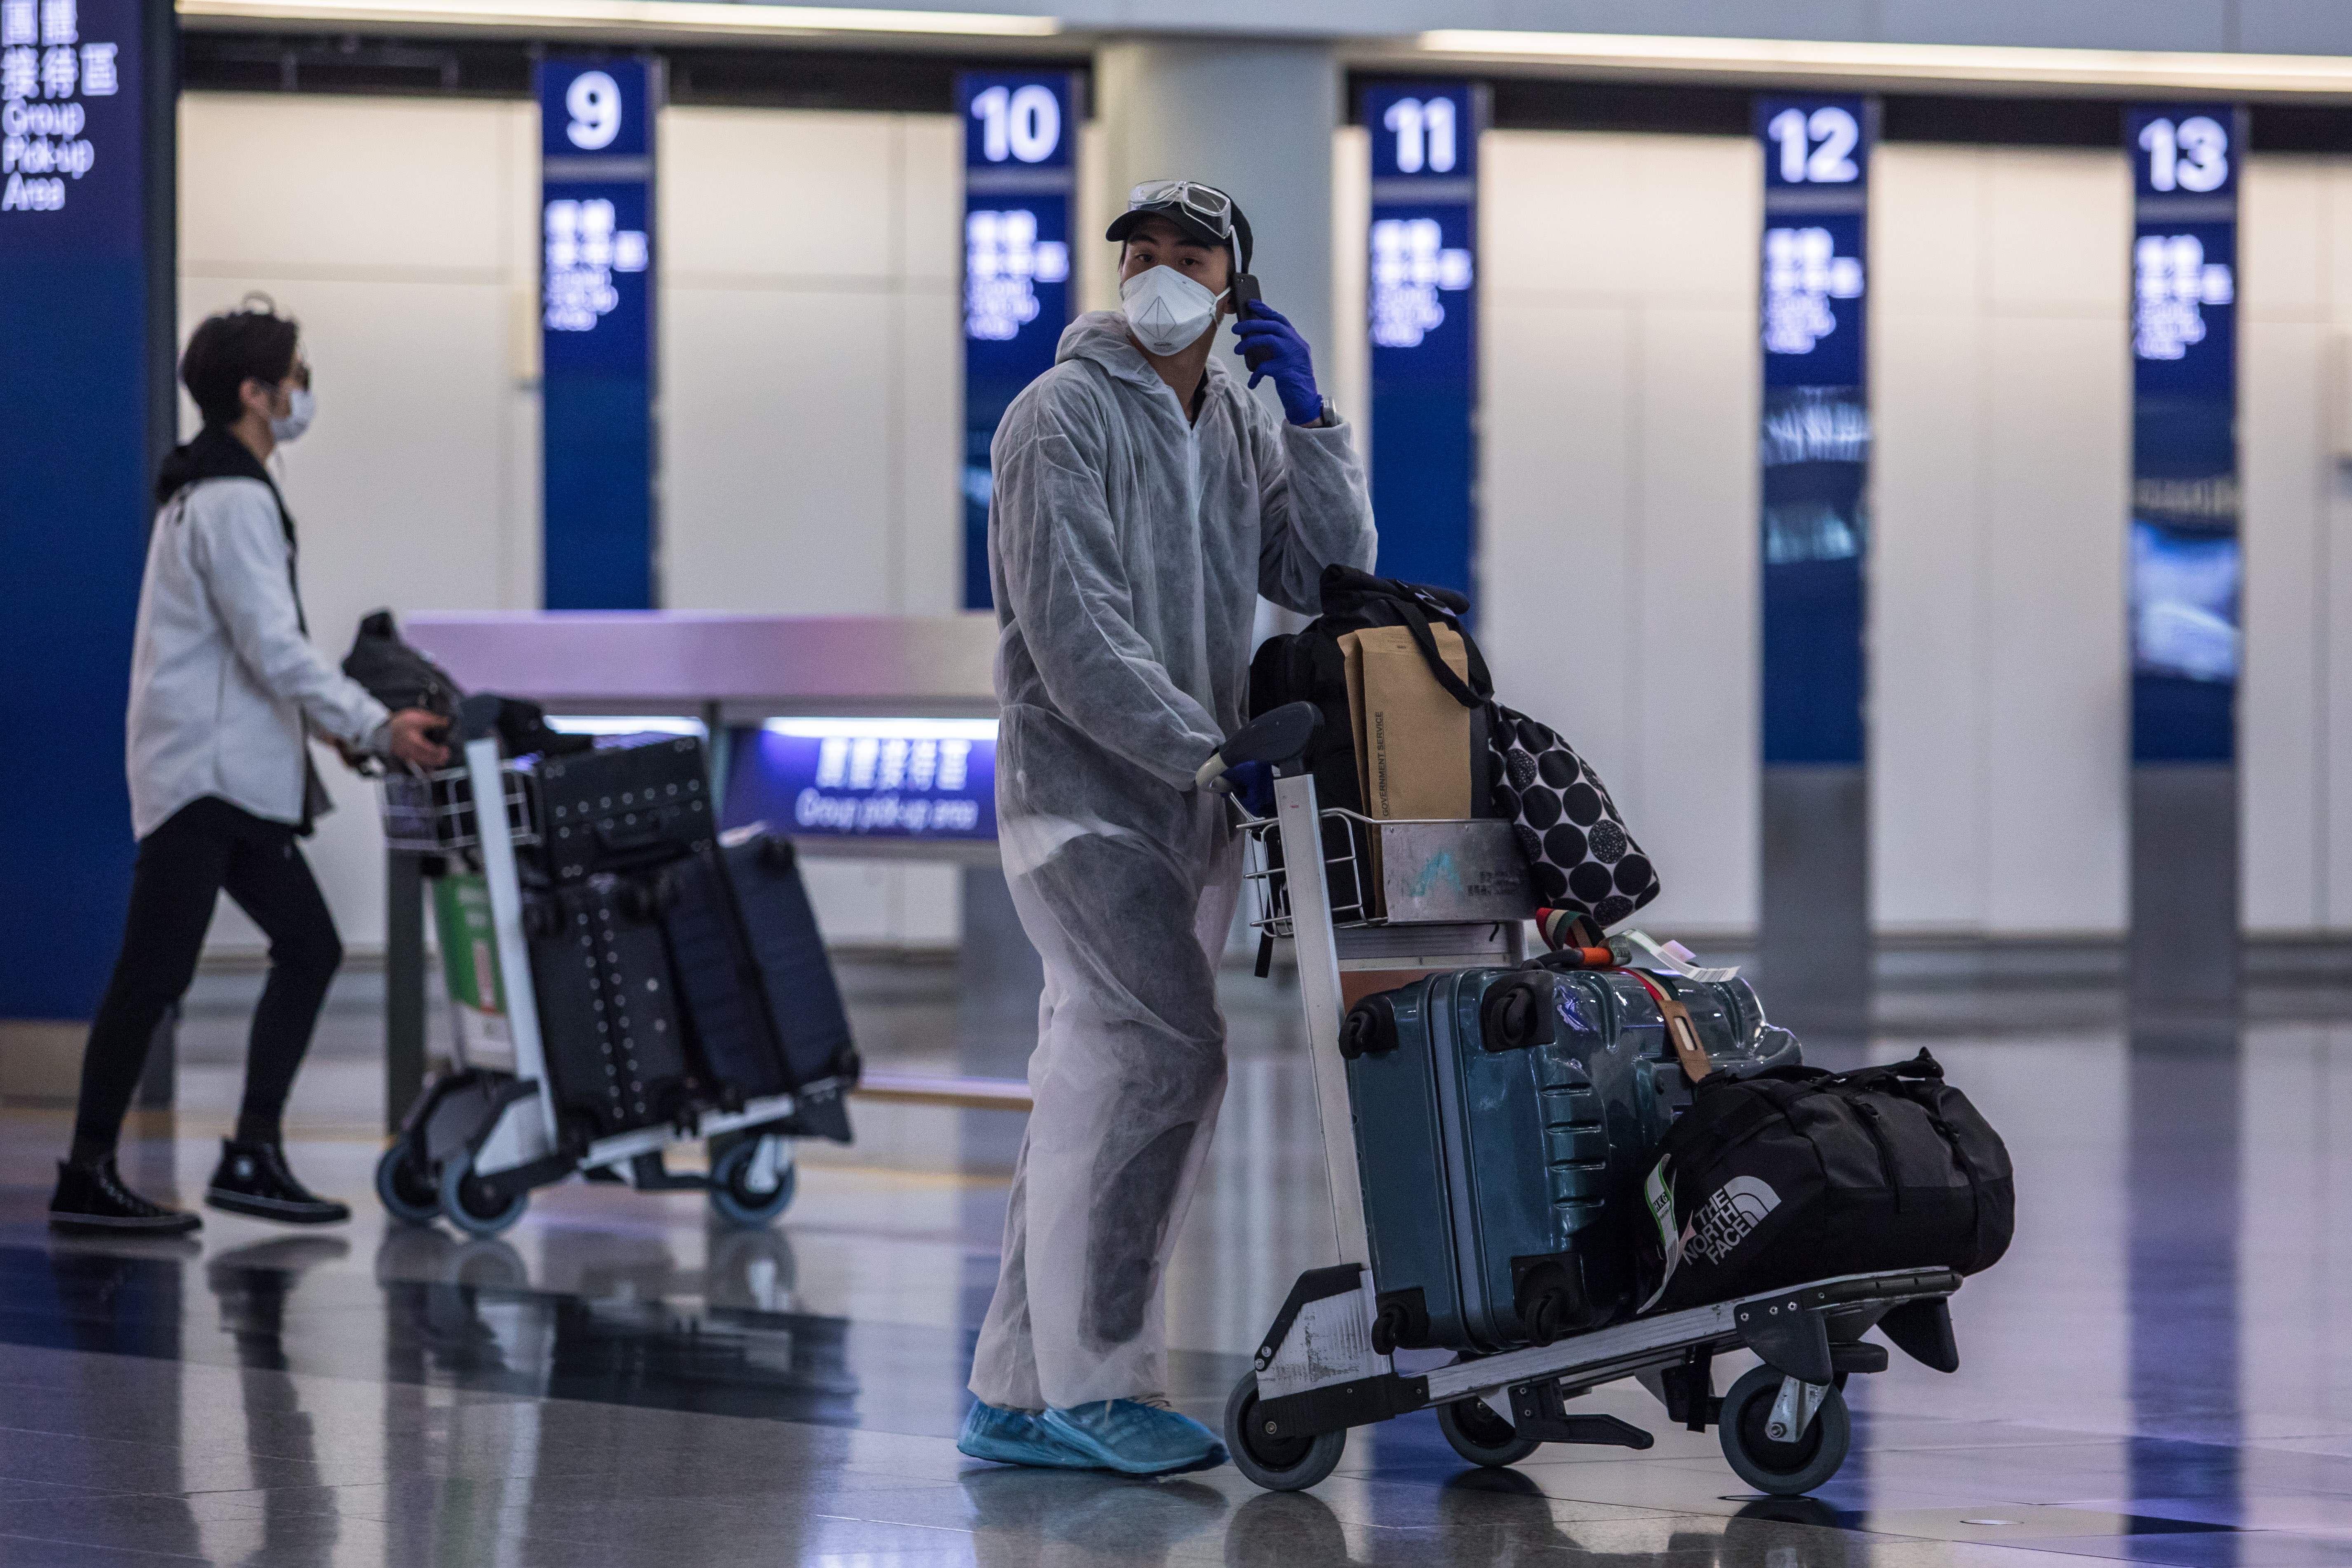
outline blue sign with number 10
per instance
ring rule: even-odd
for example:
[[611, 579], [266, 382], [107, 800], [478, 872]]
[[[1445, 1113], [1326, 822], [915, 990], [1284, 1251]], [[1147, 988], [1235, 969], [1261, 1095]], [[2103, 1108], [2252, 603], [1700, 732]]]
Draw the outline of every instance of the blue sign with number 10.
[[1067, 73], [1017, 74], [971, 72], [958, 78], [958, 98], [964, 115], [966, 189], [964, 289], [965, 424], [963, 485], [965, 517], [965, 608], [988, 609], [992, 598], [986, 562], [986, 526], [991, 490], [990, 447], [1004, 410], [1024, 387], [1053, 366], [1060, 335], [1074, 313], [1070, 226], [1073, 195], [1072, 146], [1076, 132], [1075, 81]]

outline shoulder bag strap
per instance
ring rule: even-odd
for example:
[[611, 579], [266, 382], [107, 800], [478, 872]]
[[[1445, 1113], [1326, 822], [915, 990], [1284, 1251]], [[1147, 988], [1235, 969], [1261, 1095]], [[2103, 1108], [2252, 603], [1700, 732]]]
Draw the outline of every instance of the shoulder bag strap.
[[1408, 597], [1392, 600], [1423, 658], [1440, 686], [1464, 708], [1480, 709], [1491, 695], [1492, 682], [1481, 655], [1467, 633], [1461, 633], [1472, 682], [1468, 684], [1447, 665], [1436, 645], [1428, 617], [1420, 605]]

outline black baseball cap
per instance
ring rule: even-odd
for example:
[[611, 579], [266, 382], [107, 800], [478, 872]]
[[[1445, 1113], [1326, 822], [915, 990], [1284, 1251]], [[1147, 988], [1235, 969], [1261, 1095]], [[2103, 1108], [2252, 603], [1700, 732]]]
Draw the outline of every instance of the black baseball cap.
[[1222, 190], [1197, 181], [1171, 179], [1145, 181], [1131, 189], [1128, 209], [1112, 222], [1105, 234], [1108, 241], [1123, 242], [1146, 218], [1156, 216], [1169, 220], [1189, 237], [1208, 246], [1225, 246], [1234, 250], [1237, 272], [1248, 272], [1254, 250], [1254, 237], [1247, 219], [1233, 198]]

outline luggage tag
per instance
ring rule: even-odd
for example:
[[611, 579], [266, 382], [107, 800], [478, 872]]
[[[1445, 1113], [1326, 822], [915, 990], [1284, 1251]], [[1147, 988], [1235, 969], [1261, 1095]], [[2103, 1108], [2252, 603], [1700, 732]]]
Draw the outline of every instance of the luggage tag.
[[1685, 1076], [1695, 1085], [1713, 1072], [1712, 1062], [1699, 1038], [1686, 1008], [1655, 982], [1639, 970], [1626, 969], [1652, 994], [1662, 1014], [1669, 1044], [1673, 1046]]
[[1629, 966], [1633, 963], [1633, 951], [1636, 947], [1648, 953], [1657, 965], [1683, 977], [1698, 983], [1723, 983], [1738, 978], [1738, 966], [1702, 967], [1695, 963], [1695, 954], [1676, 941], [1660, 944], [1644, 931], [1634, 930], [1611, 939], [1612, 950], [1622, 949], [1618, 960], [1621, 966]]

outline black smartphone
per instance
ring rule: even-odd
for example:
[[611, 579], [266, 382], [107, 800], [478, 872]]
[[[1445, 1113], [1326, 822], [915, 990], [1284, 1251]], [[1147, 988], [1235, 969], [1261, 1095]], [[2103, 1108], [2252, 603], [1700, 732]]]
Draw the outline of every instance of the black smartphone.
[[1236, 320], [1244, 319], [1250, 305], [1260, 302], [1262, 298], [1257, 279], [1252, 274], [1241, 273], [1233, 276], [1231, 289]]

